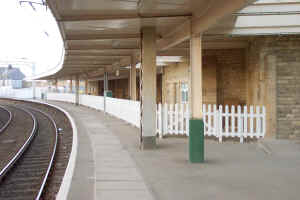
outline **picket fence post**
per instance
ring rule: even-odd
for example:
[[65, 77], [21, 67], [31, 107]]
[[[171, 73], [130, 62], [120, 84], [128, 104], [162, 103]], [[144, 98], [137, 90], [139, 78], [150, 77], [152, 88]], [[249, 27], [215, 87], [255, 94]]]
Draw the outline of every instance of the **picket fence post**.
[[229, 107], [227, 104], [225, 107], [225, 136], [228, 137], [229, 135]]
[[250, 136], [252, 139], [254, 135], [253, 130], [254, 132], [253, 128], [254, 130], [254, 119], [253, 121], [254, 115], [253, 117], [254, 113], [254, 109], [253, 106], [250, 106]]
[[217, 134], [215, 136], [219, 137], [218, 136], [218, 129], [219, 131], [218, 126], [218, 116], [217, 105], [214, 105], [213, 108], [213, 117], [214, 115], [213, 120], [213, 125], [214, 123], [213, 127], [214, 127], [212, 131], [214, 131], [211, 133], [213, 136], [213, 133]]
[[218, 120], [218, 130], [219, 142], [222, 143], [222, 138], [223, 132], [222, 134], [223, 130], [223, 125], [222, 118], [223, 118], [222, 114], [223, 106], [221, 105], [219, 105]]
[[179, 113], [178, 109], [178, 105], [176, 102], [174, 112], [174, 119], [175, 117], [174, 122], [175, 123], [174, 130], [174, 134], [178, 134], [178, 124], [179, 120], [178, 117]]
[[244, 106], [244, 111], [243, 109], [244, 114], [243, 112], [244, 121], [243, 128], [244, 128], [243, 133], [243, 138], [246, 137], [247, 137], [248, 127], [248, 114], [247, 116], [248, 112], [247, 114], [248, 111], [247, 106]]
[[263, 113], [262, 111], [263, 124], [262, 122], [263, 126], [263, 128], [262, 135], [260, 136], [264, 137], [266, 133], [266, 110], [264, 105], [262, 109]]
[[261, 124], [260, 111], [260, 107], [258, 106], [256, 106], [256, 116], [255, 114], [256, 118], [256, 135], [257, 133], [256, 137], [259, 138], [260, 137], [261, 129]]
[[238, 116], [238, 133], [240, 137], [240, 143], [243, 143], [243, 126], [242, 115], [241, 106], [238, 106], [238, 112], [237, 110]]
[[163, 115], [162, 110], [162, 105], [160, 104], [158, 104], [158, 123], [157, 121], [158, 126], [159, 138], [162, 138], [163, 134], [163, 133], [162, 130], [163, 132], [162, 125], [162, 113]]
[[163, 107], [163, 135], [166, 135], [168, 132], [168, 105], [165, 103]]
[[180, 123], [179, 124], [179, 134], [185, 135], [184, 134], [184, 104], [181, 103], [180, 106], [179, 110], [180, 112], [179, 117], [180, 115], [179, 120]]
[[230, 133], [231, 137], [234, 137], [235, 135], [235, 129], [236, 131], [235, 124], [235, 106], [232, 105], [231, 108], [231, 135]]
[[185, 117], [186, 127], [186, 135], [189, 136], [189, 124], [190, 114], [188, 105], [187, 103], [185, 107], [186, 107], [185, 111], [186, 110], [185, 114], [186, 113]]

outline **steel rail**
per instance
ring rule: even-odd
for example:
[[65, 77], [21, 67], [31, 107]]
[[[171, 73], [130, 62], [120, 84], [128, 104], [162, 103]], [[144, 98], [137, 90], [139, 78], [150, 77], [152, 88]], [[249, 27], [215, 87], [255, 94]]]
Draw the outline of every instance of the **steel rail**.
[[54, 144], [53, 146], [52, 153], [48, 167], [45, 175], [42, 181], [42, 183], [39, 190], [38, 194], [35, 198], [35, 200], [39, 200], [40, 198], [46, 183], [48, 177], [52, 166], [53, 164], [54, 159], [56, 151], [57, 144], [58, 140], [58, 131], [57, 126], [54, 119], [48, 114], [40, 110], [30, 107], [26, 107], [27, 109], [32, 110], [36, 112], [38, 112], [47, 117], [51, 122], [55, 129], [55, 135]]
[[14, 106], [11, 106], [17, 108], [15, 109], [20, 109], [29, 114], [33, 121], [33, 128], [30, 135], [27, 139], [26, 141], [14, 156], [5, 166], [0, 172], [0, 182], [2, 179], [6, 174], [13, 166], [17, 160], [18, 160], [28, 147], [29, 147], [30, 143], [36, 134], [37, 130], [37, 121], [35, 117], [32, 113], [27, 110], [22, 108], [18, 108]]
[[5, 125], [0, 128], [0, 133], [1, 133], [7, 128], [10, 123], [12, 119], [12, 114], [9, 110], [4, 107], [5, 106], [0, 105], [0, 108], [7, 112], [9, 114], [9, 118], [8, 121], [4, 124]]

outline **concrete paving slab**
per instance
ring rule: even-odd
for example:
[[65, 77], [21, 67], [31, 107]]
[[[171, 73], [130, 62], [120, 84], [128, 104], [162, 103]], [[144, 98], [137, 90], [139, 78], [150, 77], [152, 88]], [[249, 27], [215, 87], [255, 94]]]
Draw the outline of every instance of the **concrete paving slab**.
[[74, 105], [55, 102], [50, 102], [66, 109], [73, 117], [78, 127], [79, 137], [78, 154], [74, 176], [70, 192], [68, 199], [77, 200], [87, 199], [90, 200], [96, 199], [107, 200], [115, 200], [119, 199], [126, 200], [152, 200], [153, 198], [140, 173], [134, 161], [127, 150], [123, 149], [122, 145], [119, 139], [110, 129], [110, 125], [106, 126], [106, 124], [100, 121], [97, 115], [99, 113], [93, 110], [82, 107], [77, 107]]
[[[269, 199], [276, 200], [288, 199], [293, 200], [299, 200], [300, 170], [300, 143], [296, 141], [272, 140], [265, 140], [259, 143], [241, 144], [229, 141], [222, 144], [209, 140], [205, 140], [205, 164], [189, 164], [188, 159], [188, 140], [184, 138], [170, 138], [158, 140], [158, 149], [151, 151], [139, 151], [139, 130], [122, 121], [110, 116], [106, 116], [101, 112], [79, 106], [62, 103], [56, 103], [67, 110], [77, 118], [83, 120], [86, 115], [90, 119], [93, 115], [97, 121], [92, 126], [93, 131], [87, 131], [93, 147], [94, 154], [96, 199], [144, 199], [153, 198], [159, 200], [196, 200], [200, 199], [261, 200]], [[135, 175], [135, 168], [143, 181], [136, 180], [128, 181], [126, 175], [119, 175], [126, 180], [101, 180], [101, 177], [107, 168], [112, 168], [108, 173], [108, 178], [114, 178], [119, 177], [111, 174], [123, 174], [126, 168], [134, 171], [127, 173]], [[101, 128], [103, 132], [97, 128], [97, 122]], [[124, 154], [126, 158], [120, 162]], [[144, 183], [146, 189], [142, 188]], [[267, 152], [264, 147], [268, 148]]]
[[116, 200], [120, 199], [125, 200], [123, 199], [134, 200], [151, 200], [151, 196], [147, 191], [143, 190], [98, 190], [97, 191], [99, 199], [112, 200]]
[[142, 181], [97, 181], [97, 185], [96, 189], [99, 190], [147, 190], [147, 188], [144, 182]]

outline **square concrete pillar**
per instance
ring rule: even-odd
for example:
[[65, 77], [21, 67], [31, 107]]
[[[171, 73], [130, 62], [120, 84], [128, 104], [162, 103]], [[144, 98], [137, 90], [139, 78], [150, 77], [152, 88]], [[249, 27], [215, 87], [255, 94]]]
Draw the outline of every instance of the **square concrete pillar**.
[[189, 83], [190, 89], [189, 101], [191, 117], [189, 124], [189, 159], [191, 163], [200, 163], [204, 162], [204, 125], [203, 118], [202, 101], [203, 103], [202, 94], [203, 86], [202, 81], [203, 77], [202, 72], [202, 41], [201, 35], [197, 36], [192, 36], [190, 40], [190, 85]]
[[70, 77], [69, 88], [69, 93], [70, 93], [74, 92], [72, 90], [73, 85], [72, 84], [72, 76]]
[[104, 91], [107, 91], [109, 87], [108, 84], [108, 72], [104, 72]]
[[202, 105], [203, 99], [202, 95], [203, 85], [202, 81], [203, 77], [202, 72], [202, 51], [201, 36], [192, 36], [190, 42], [190, 96], [189, 94], [190, 111], [192, 118], [202, 119], [203, 118]]
[[85, 79], [85, 94], [88, 95], [88, 79]]
[[58, 89], [58, 79], [55, 79], [55, 92], [59, 92]]
[[152, 149], [156, 148], [156, 27], [143, 27], [141, 31], [142, 33], [142, 42], [141, 57], [142, 57], [140, 77], [141, 83], [141, 93], [140, 91], [141, 97], [141, 149]]
[[108, 88], [109, 88], [108, 83], [108, 72], [105, 71], [104, 74], [104, 86], [103, 84], [104, 88], [104, 95], [103, 93], [104, 97], [104, 113], [106, 113], [106, 100]]
[[135, 101], [137, 100], [136, 87], [136, 68], [137, 60], [135, 56], [136, 55], [132, 55], [131, 60], [130, 77], [129, 85], [129, 89], [130, 93], [129, 92], [130, 98], [131, 100]]
[[80, 79], [79, 81], [79, 77], [80, 76], [76, 75], [75, 82], [75, 104], [78, 105], [79, 105], [79, 83]]

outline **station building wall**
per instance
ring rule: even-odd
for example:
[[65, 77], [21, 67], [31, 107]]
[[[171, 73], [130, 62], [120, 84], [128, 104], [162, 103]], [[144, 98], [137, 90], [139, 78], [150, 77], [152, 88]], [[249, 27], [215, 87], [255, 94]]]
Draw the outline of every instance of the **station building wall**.
[[253, 39], [248, 50], [248, 65], [247, 69], [248, 81], [248, 94], [247, 98], [249, 103], [257, 105], [265, 105], [267, 109], [267, 136], [283, 139], [300, 139], [300, 55], [300, 36], [277, 36], [275, 37], [257, 37]]
[[[129, 92], [129, 82], [128, 78], [122, 78], [124, 79], [119, 79], [109, 80], [108, 86], [109, 88], [108, 89], [112, 91], [114, 99], [115, 98], [126, 99], [130, 99]], [[157, 76], [157, 103], [162, 103], [162, 76], [163, 75], [159, 74]], [[97, 81], [98, 85], [98, 94], [96, 95], [100, 95], [103, 96], [104, 92], [104, 83], [101, 79], [101, 81]], [[139, 102], [140, 96], [139, 97], [140, 92], [140, 86], [139, 77], [137, 77], [137, 81], [136, 85], [137, 89], [137, 99]]]
[[[266, 137], [270, 137], [284, 139], [300, 139], [300, 40], [300, 36], [287, 36], [267, 37], [257, 36], [250, 39], [248, 48], [242, 49], [203, 50], [203, 96], [205, 104], [242, 105], [266, 106], [267, 112], [267, 133]], [[184, 62], [171, 64], [163, 68], [163, 73], [157, 77], [157, 103], [182, 103], [182, 85], [188, 84], [189, 78], [189, 61], [187, 58]], [[128, 91], [128, 79], [122, 79], [118, 80], [111, 80], [109, 86], [112, 91], [115, 98], [129, 98]], [[90, 81], [91, 86], [97, 89], [98, 92], [91, 92], [91, 94], [98, 95], [102, 95], [101, 90], [103, 81], [99, 81], [95, 87]], [[139, 101], [139, 77], [137, 77], [137, 96]]]
[[[228, 50], [204, 50], [203, 55], [203, 103], [207, 104], [240, 105], [245, 105], [247, 100], [246, 89], [246, 54], [244, 49], [230, 49]], [[189, 78], [189, 61], [187, 60], [181, 63], [174, 63], [164, 68], [163, 75], [163, 103], [182, 103], [182, 90], [181, 88], [182, 84], [188, 84]]]
[[89, 81], [88, 84], [88, 94], [98, 96], [100, 95], [99, 90], [99, 81]]

